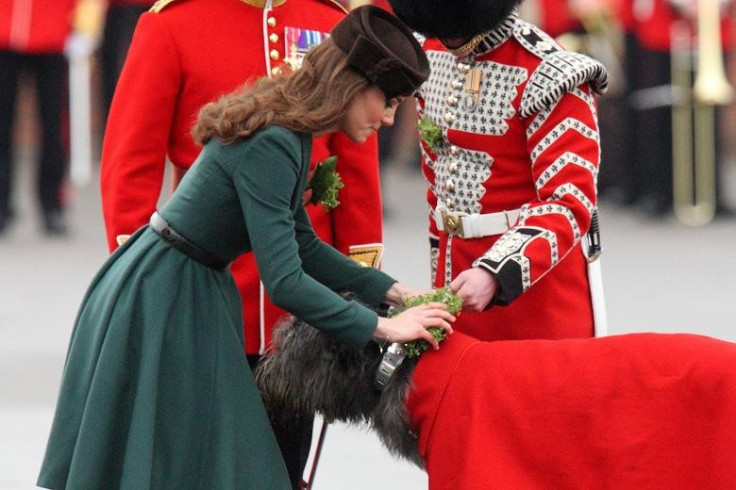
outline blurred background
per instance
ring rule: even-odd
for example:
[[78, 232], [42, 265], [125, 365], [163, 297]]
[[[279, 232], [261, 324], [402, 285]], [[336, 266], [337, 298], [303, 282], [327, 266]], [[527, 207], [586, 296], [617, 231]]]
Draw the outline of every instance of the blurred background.
[[[736, 78], [736, 40], [733, 2], [714, 0], [525, 0], [521, 15], [544, 29], [567, 47], [601, 59], [610, 69], [611, 91], [598, 100], [603, 152], [599, 181], [603, 251], [602, 261], [610, 334], [641, 331], [690, 332], [736, 341], [736, 256], [736, 107], [730, 89]], [[114, 72], [122, 63], [132, 27], [151, 2], [103, 5], [79, 1], [100, 20], [94, 25], [77, 24], [77, 32], [88, 32], [70, 53], [61, 52], [62, 70], [47, 72], [17, 62], [15, 48], [0, 45], [0, 95], [6, 103], [0, 134], [12, 149], [13, 158], [0, 156], [12, 172], [0, 170], [0, 191], [12, 181], [12, 197], [0, 207], [0, 490], [32, 489], [50, 426], [67, 345], [76, 310], [91, 279], [108, 254], [102, 219], [98, 182], [100, 149]], [[395, 126], [380, 134], [386, 248], [382, 268], [409, 284], [425, 287], [430, 283], [423, 182], [416, 143], [413, 107], [403, 104]], [[394, 460], [366, 430], [336, 425], [329, 427], [314, 486], [316, 490], [369, 489], [381, 486], [409, 489], [426, 488], [426, 476], [408, 463]], [[43, 142], [47, 124], [59, 127], [63, 172], [57, 200], [38, 202], [40, 168], [48, 164]], [[74, 126], [70, 121], [70, 101], [88, 115], [83, 137], [72, 145]], [[0, 29], [11, 12], [4, 1], [0, 9]], [[69, 78], [68, 61], [83, 75]], [[47, 120], [54, 114], [52, 101], [59, 105], [56, 124]], [[17, 86], [6, 76], [17, 67]], [[7, 103], [15, 109], [8, 122]], [[61, 89], [55, 96], [46, 83]]]

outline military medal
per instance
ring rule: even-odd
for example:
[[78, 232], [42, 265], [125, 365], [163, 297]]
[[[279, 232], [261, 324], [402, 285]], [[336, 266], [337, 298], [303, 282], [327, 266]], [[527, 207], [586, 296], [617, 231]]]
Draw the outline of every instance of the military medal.
[[284, 31], [285, 51], [288, 55], [283, 61], [293, 70], [300, 68], [304, 57], [307, 51], [312, 47], [319, 44], [330, 35], [323, 32], [286, 26]]
[[478, 68], [470, 68], [467, 73], [464, 87], [464, 91], [466, 95], [463, 100], [464, 108], [471, 111], [475, 109], [480, 100], [480, 90], [482, 79], [482, 71]]

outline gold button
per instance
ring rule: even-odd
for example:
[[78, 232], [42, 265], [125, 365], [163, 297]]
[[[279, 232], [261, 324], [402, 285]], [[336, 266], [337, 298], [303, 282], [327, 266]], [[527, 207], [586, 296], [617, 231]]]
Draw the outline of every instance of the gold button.
[[453, 199], [449, 198], [446, 201], [446, 206], [449, 210], [453, 210], [455, 206], [455, 203]]
[[278, 34], [274, 33], [271, 33], [269, 36], [269, 41], [272, 43], [277, 43], [279, 39], [279, 38]]
[[278, 50], [274, 49], [270, 51], [270, 56], [272, 60], [278, 60], [280, 57], [280, 53]]
[[463, 63], [458, 63], [457, 67], [459, 71], [463, 74], [467, 74], [468, 73], [470, 69], [470, 65]]
[[449, 124], [451, 124], [454, 122], [455, 118], [455, 117], [454, 113], [449, 112], [444, 115], [444, 121]]
[[455, 79], [457, 80], [452, 80], [451, 85], [452, 88], [456, 90], [457, 90], [463, 87], [464, 85], [464, 83], [460, 80]]
[[445, 184], [445, 190], [449, 192], [454, 192], [455, 188], [455, 182], [450, 179], [448, 179]]
[[276, 25], [276, 19], [273, 17], [269, 17], [267, 20], [267, 25], [270, 27], [275, 27]]
[[274, 67], [272, 70], [272, 75], [276, 76], [280, 75], [281, 71], [281, 67]]

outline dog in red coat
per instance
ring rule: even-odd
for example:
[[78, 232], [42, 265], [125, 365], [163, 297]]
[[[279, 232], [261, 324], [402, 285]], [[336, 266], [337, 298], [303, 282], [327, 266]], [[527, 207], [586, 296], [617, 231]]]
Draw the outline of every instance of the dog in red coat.
[[406, 361], [397, 369], [383, 392], [374, 389], [374, 376], [384, 347], [372, 343], [356, 354], [343, 348], [306, 324], [295, 322], [280, 329], [277, 347], [257, 370], [257, 378], [269, 410], [295, 414], [320, 412], [326, 419], [370, 424], [390, 451], [426, 468], [430, 490], [550, 489], [675, 490], [720, 490], [736, 488], [736, 344], [699, 335], [642, 333], [592, 339], [499, 341], [486, 343], [456, 332], [443, 342], [439, 351], [427, 351], [417, 360]]

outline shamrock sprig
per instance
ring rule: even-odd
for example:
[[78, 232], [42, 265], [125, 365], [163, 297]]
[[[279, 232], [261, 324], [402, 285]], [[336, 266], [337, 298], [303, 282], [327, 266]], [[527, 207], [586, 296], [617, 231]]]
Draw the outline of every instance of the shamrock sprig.
[[[460, 313], [462, 306], [462, 300], [447, 287], [443, 287], [434, 290], [430, 293], [405, 299], [403, 308], [396, 308], [389, 311], [389, 317], [395, 316], [408, 308], [427, 303], [436, 302], [444, 303], [447, 307], [447, 311], [455, 316]], [[431, 346], [423, 339], [418, 339], [403, 344], [403, 348], [408, 358], [414, 358], [419, 356]], [[440, 342], [444, 340], [446, 336], [446, 332], [442, 329], [438, 327], [429, 327], [428, 331], [432, 334], [434, 338]]]
[[437, 124], [428, 116], [424, 115], [419, 122], [419, 130], [422, 141], [426, 144], [428, 148], [432, 153], [436, 153], [437, 147], [440, 143], [442, 139], [442, 128]]
[[340, 204], [338, 198], [339, 190], [345, 187], [338, 172], [336, 172], [337, 156], [334, 155], [317, 164], [315, 170], [307, 188], [313, 190], [309, 202], [315, 204], [320, 203], [328, 209], [334, 209]]

